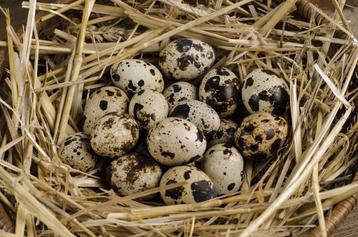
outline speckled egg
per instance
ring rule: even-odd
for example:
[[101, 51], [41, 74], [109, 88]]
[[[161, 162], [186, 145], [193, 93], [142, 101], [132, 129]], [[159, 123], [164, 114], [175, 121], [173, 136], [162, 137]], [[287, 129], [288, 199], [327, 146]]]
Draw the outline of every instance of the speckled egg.
[[81, 171], [86, 172], [94, 168], [96, 163], [96, 155], [92, 150], [89, 138], [83, 133], [76, 133], [68, 137], [60, 144], [58, 152], [60, 159], [66, 164], [67, 164], [73, 168]]
[[228, 194], [233, 193], [238, 191], [241, 185], [243, 177], [244, 163], [243, 158], [237, 149], [233, 146], [225, 144], [217, 144], [206, 151], [204, 158], [201, 164], [202, 169], [210, 178], [214, 184], [215, 191], [219, 194]]
[[159, 65], [162, 71], [166, 77], [173, 78], [179, 80], [191, 80], [196, 78], [204, 74], [211, 67], [215, 60], [215, 52], [211, 46], [199, 40], [193, 39], [180, 39], [171, 42], [160, 52], [159, 59]]
[[197, 99], [197, 91], [196, 87], [192, 84], [188, 83], [189, 82], [179, 81], [181, 82], [176, 82], [170, 85], [164, 90], [163, 94], [166, 98], [168, 102], [169, 106], [170, 110], [171, 109], [179, 103], [188, 100], [193, 100]]
[[173, 117], [179, 117], [187, 120], [195, 124], [200, 130], [204, 132], [205, 136], [209, 138], [219, 129], [220, 125], [220, 118], [216, 111], [208, 105], [203, 102], [196, 100], [189, 100], [180, 103], [172, 109], [168, 116]]
[[202, 132], [192, 123], [184, 119], [178, 118], [166, 118], [160, 122], [156, 127], [150, 130], [147, 139], [148, 151], [155, 160], [164, 165], [171, 166], [190, 163], [202, 157], [206, 149], [206, 140]]
[[193, 166], [178, 166], [170, 169], [164, 174], [160, 182], [160, 186], [168, 185], [177, 183], [186, 182], [185, 185], [174, 188], [161, 191], [161, 196], [163, 200], [167, 205], [180, 204], [190, 204], [197, 203], [209, 200], [215, 198], [216, 194], [213, 183], [210, 179], [204, 172]]
[[126, 113], [128, 106], [129, 101], [128, 97], [124, 91], [116, 87], [110, 86], [105, 86], [95, 91], [91, 94], [89, 98], [86, 102], [84, 109], [84, 115], [85, 119], [84, 121], [83, 130], [86, 134], [91, 135], [96, 122], [104, 115], [111, 112]]
[[284, 114], [286, 110], [289, 103], [289, 91], [288, 87], [286, 83], [283, 79], [278, 77], [269, 71], [261, 69], [256, 69], [245, 77], [242, 89], [242, 99], [244, 104], [246, 108], [250, 113], [258, 112], [264, 112], [273, 113], [279, 115]]
[[91, 140], [91, 145], [94, 151], [99, 155], [108, 157], [112, 158], [116, 157], [121, 156], [129, 152], [136, 144], [139, 138], [139, 126], [133, 118], [127, 114], [121, 114], [114, 112], [106, 115], [99, 119], [95, 126]]
[[126, 91], [130, 97], [136, 93], [144, 89], [151, 89], [155, 91], [162, 92], [164, 88], [164, 81], [161, 72], [153, 65], [142, 60], [136, 59], [127, 59], [115, 64], [111, 68], [111, 75], [114, 85]]
[[205, 76], [201, 82], [199, 89], [199, 99], [204, 102], [211, 106], [222, 118], [227, 117], [233, 114], [238, 106], [239, 92], [239, 81], [235, 74], [227, 68], [223, 67], [222, 68], [214, 69], [210, 70]]
[[279, 148], [283, 145], [287, 138], [288, 134], [288, 125], [284, 118], [277, 116], [275, 116], [265, 112], [260, 112], [247, 116], [242, 122], [235, 134], [235, 143], [241, 152], [244, 157], [258, 161], [275, 156]]
[[235, 122], [231, 120], [225, 119], [221, 119], [219, 128], [214, 134], [209, 142], [209, 145], [210, 147], [217, 144], [223, 143], [230, 144], [234, 144], [234, 135], [238, 127], [238, 124]]
[[153, 127], [160, 121], [167, 117], [169, 111], [169, 107], [167, 102], [165, 98], [161, 93], [147, 89], [135, 94], [132, 98], [129, 105], [129, 114], [134, 117], [140, 126], [147, 129]]
[[129, 195], [147, 190], [153, 188], [158, 187], [162, 175], [162, 171], [160, 165], [151, 158], [142, 154], [135, 153], [131, 154], [125, 155], [111, 162], [107, 169], [106, 175], [108, 181], [111, 185], [113, 189], [123, 196]]

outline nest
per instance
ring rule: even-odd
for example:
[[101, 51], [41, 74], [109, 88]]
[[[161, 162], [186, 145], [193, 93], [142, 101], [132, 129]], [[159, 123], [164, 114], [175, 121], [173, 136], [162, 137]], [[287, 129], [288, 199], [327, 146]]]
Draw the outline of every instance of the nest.
[[[1, 87], [0, 162], [0, 199], [6, 212], [0, 210], [4, 229], [11, 232], [16, 229], [17, 235], [40, 236], [209, 236], [301, 236], [308, 233], [317, 226], [323, 237], [330, 231], [325, 217], [338, 215], [332, 210], [337, 204], [358, 192], [358, 182], [353, 181], [357, 159], [358, 120], [355, 108], [358, 96], [356, 67], [358, 59], [357, 41], [354, 37], [338, 3], [334, 1], [332, 15], [305, 1], [299, 1], [297, 13], [295, 0], [280, 2], [244, 0], [236, 2], [226, 1], [183, 1], [165, 0], [127, 1], [113, 0], [109, 1], [77, 0], [52, 4], [24, 2], [23, 6], [29, 8], [27, 25], [20, 37], [11, 27], [9, 11], [2, 9], [7, 19], [7, 41], [0, 44], [7, 49], [8, 69], [3, 71], [3, 83]], [[79, 130], [81, 126], [83, 105], [91, 91], [109, 83], [108, 72], [110, 66], [124, 59], [135, 57], [156, 63], [159, 50], [174, 38], [196, 38], [213, 45], [219, 55], [214, 67], [225, 66], [235, 71], [241, 82], [254, 66], [267, 69], [284, 78], [290, 88], [290, 112], [287, 118], [291, 125], [290, 139], [275, 159], [263, 163], [246, 162], [244, 180], [239, 192], [201, 203], [164, 206], [160, 200], [138, 201], [143, 197], [175, 186], [160, 187], [124, 197], [117, 195], [103, 180], [102, 164], [89, 173], [81, 172], [62, 163], [57, 154], [57, 144], [67, 136]], [[42, 12], [35, 18], [37, 9]]]

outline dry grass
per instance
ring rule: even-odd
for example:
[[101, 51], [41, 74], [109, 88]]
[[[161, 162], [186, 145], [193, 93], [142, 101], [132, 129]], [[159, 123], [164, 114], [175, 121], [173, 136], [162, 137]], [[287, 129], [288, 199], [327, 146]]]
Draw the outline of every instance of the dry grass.
[[[358, 119], [353, 105], [357, 98], [357, 77], [358, 45], [340, 9], [340, 1], [334, 1], [335, 14], [327, 14], [317, 8], [313, 9], [311, 21], [295, 16], [295, 0], [290, 0], [277, 4], [267, 1], [242, 0], [235, 3], [228, 0], [211, 2], [209, 7], [196, 7], [170, 0], [136, 2], [115, 0], [97, 3], [92, 0], [77, 0], [70, 4], [48, 4], [31, 1], [23, 3], [30, 11], [24, 34], [20, 40], [10, 25], [10, 14], [4, 9], [7, 21], [7, 42], [0, 42], [0, 46], [7, 47], [9, 66], [5, 81], [10, 97], [1, 97], [0, 152], [0, 200], [10, 209], [16, 220], [15, 232], [17, 236], [75, 236], [241, 236], [299, 236], [310, 231], [318, 222], [324, 237], [326, 231], [325, 218], [336, 204], [358, 192], [358, 182], [346, 182], [352, 178], [352, 168], [357, 162]], [[162, 187], [125, 197], [119, 197], [102, 183], [100, 170], [84, 173], [62, 164], [57, 154], [57, 144], [65, 137], [77, 131], [82, 111], [83, 100], [92, 90], [106, 84], [102, 79], [111, 65], [127, 58], [138, 57], [155, 62], [159, 50], [172, 39], [178, 37], [198, 38], [215, 46], [220, 56], [216, 66], [226, 65], [235, 71], [241, 80], [255, 66], [266, 68], [282, 76], [290, 86], [291, 97], [290, 104], [291, 137], [276, 159], [260, 166], [248, 162], [241, 191], [233, 195], [222, 197], [199, 204], [167, 206], [152, 202], [140, 203], [134, 199], [169, 188]], [[48, 23], [56, 17], [58, 24], [54, 24], [51, 36], [41, 34], [36, 27], [35, 13], [38, 9], [49, 13], [39, 19]]]

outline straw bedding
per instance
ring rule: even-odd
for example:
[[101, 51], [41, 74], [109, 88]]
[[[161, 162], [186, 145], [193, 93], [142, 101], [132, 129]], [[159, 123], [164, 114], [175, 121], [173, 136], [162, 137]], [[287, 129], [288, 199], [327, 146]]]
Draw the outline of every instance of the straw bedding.
[[[341, 11], [343, 1], [333, 1], [333, 14], [328, 14], [317, 7], [298, 5], [301, 14], [296, 11], [298, 0], [281, 1], [202, 1], [205, 5], [187, 4], [195, 1], [154, 0], [140, 1], [112, 1], [77, 0], [59, 4], [46, 4], [33, 1], [23, 3], [29, 10], [28, 21], [22, 36], [18, 36], [11, 27], [9, 11], [2, 9], [7, 18], [7, 41], [0, 44], [7, 49], [8, 70], [2, 72], [3, 80], [0, 102], [1, 111], [0, 138], [0, 199], [9, 216], [1, 215], [4, 229], [29, 236], [135, 236], [303, 236], [319, 225], [322, 237], [327, 235], [325, 216], [330, 216], [335, 205], [358, 192], [358, 182], [353, 180], [357, 161], [358, 126], [356, 105], [358, 96], [356, 67], [358, 59], [357, 41]], [[290, 138], [276, 159], [263, 163], [246, 162], [244, 180], [241, 190], [237, 193], [201, 203], [164, 206], [159, 199], [138, 202], [138, 198], [171, 188], [176, 185], [161, 187], [124, 197], [119, 196], [103, 182], [102, 161], [94, 171], [85, 174], [62, 163], [57, 154], [57, 144], [67, 136], [79, 130], [81, 126], [83, 105], [91, 91], [109, 83], [108, 69], [113, 64], [131, 57], [142, 58], [156, 65], [159, 52], [170, 40], [183, 37], [200, 39], [214, 46], [218, 57], [214, 67], [225, 66], [233, 70], [241, 80], [255, 67], [269, 69], [285, 79], [290, 88], [290, 112], [287, 118], [292, 126]], [[34, 14], [39, 10], [44, 11], [38, 20], [47, 26], [40, 29]]]

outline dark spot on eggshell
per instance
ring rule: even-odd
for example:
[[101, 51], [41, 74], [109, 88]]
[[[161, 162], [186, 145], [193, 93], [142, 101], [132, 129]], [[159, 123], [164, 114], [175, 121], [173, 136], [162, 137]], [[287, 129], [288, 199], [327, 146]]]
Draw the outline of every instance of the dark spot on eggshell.
[[188, 118], [190, 110], [190, 108], [188, 104], [179, 104], [181, 105], [177, 105], [170, 114], [170, 117], [177, 117], [184, 118], [184, 119]]
[[161, 154], [162, 156], [171, 158], [172, 160], [175, 156], [175, 154], [171, 152], [167, 151], [162, 151]]
[[173, 91], [176, 93], [180, 91], [182, 89], [179, 85], [175, 84], [173, 86], [172, 84]]
[[272, 152], [270, 153], [274, 153], [278, 151], [277, 150], [280, 148], [281, 142], [282, 140], [278, 138], [279, 139], [277, 139], [272, 143], [270, 151]]
[[230, 155], [228, 156], [232, 155], [232, 151], [229, 149], [224, 149], [223, 154], [226, 155]]
[[120, 82], [120, 76], [116, 73], [115, 72], [112, 76], [113, 80], [118, 82], [119, 80]]
[[250, 107], [253, 111], [258, 111], [259, 109], [259, 103], [260, 97], [258, 95], [254, 94], [255, 95], [252, 95], [248, 101], [248, 103]]
[[245, 88], [249, 87], [253, 85], [254, 81], [252, 77], [250, 77], [246, 79], [246, 81]]
[[266, 130], [266, 140], [269, 140], [273, 138], [275, 134], [275, 130], [271, 128], [271, 130], [270, 128], [267, 132]]
[[254, 144], [250, 146], [250, 150], [254, 152], [257, 151], [259, 146], [257, 145], [259, 144]]
[[196, 67], [195, 62], [196, 62], [193, 56], [191, 55], [184, 55], [180, 57], [177, 60], [177, 65], [180, 70], [185, 71], [189, 65], [195, 65]]
[[192, 47], [196, 50], [200, 52], [201, 52], [205, 49], [202, 47], [202, 45], [194, 43], [193, 43]]
[[189, 51], [192, 46], [193, 43], [192, 40], [187, 39], [183, 39], [181, 40], [177, 40], [176, 43], [176, 50], [181, 53], [185, 53], [185, 52]]
[[216, 70], [217, 74], [221, 76], [228, 76], [231, 74], [224, 68], [220, 68]]
[[202, 181], [193, 182], [191, 185], [192, 194], [195, 201], [196, 202], [202, 202], [216, 197], [216, 194], [214, 190], [211, 186], [209, 182], [205, 180], [200, 180]]
[[70, 145], [73, 141], [76, 141], [72, 139], [66, 139], [64, 143], [65, 147], [66, 146]]
[[144, 92], [144, 90], [142, 90], [138, 92], [137, 95], [142, 95]]
[[260, 142], [262, 142], [262, 138], [263, 139], [261, 135], [256, 135], [255, 137], [255, 141]]
[[113, 96], [114, 94], [114, 92], [109, 90], [106, 90], [107, 96]]
[[208, 52], [207, 57], [208, 59], [212, 59], [214, 57], [214, 53], [212, 52]]
[[252, 124], [249, 124], [244, 127], [243, 131], [247, 133], [251, 133], [255, 128], [256, 127]]
[[102, 110], [106, 110], [108, 106], [108, 102], [104, 100], [101, 100], [99, 104], [99, 106]]
[[143, 109], [144, 107], [144, 106], [138, 103], [135, 103], [133, 110], [134, 116], [136, 119], [138, 115], [137, 115], [139, 111]]
[[[175, 200], [180, 199], [182, 196], [184, 191], [184, 187], [182, 186], [174, 188], [173, 189], [169, 189], [165, 191], [165, 196], [169, 197]], [[175, 180], [168, 180], [166, 184], [167, 185], [177, 183]]]
[[138, 87], [134, 86], [133, 82], [130, 80], [129, 79], [128, 86], [128, 94], [132, 96], [135, 92], [137, 88]]
[[103, 128], [107, 129], [111, 129], [113, 125], [114, 121], [114, 119], [113, 118], [109, 118], [103, 123], [102, 127], [103, 125]]
[[175, 99], [174, 98], [174, 93], [171, 93], [173, 94], [169, 94], [171, 95], [167, 97], [167, 101], [170, 103], [174, 103]]
[[144, 81], [143, 80], [139, 80], [138, 82], [138, 86], [142, 87], [143, 85], [144, 87]]
[[235, 185], [235, 183], [232, 183], [228, 185], [227, 189], [228, 191], [232, 191], [234, 189]]
[[191, 171], [189, 170], [187, 171], [185, 171], [183, 176], [185, 180], [191, 179], [190, 178]]

